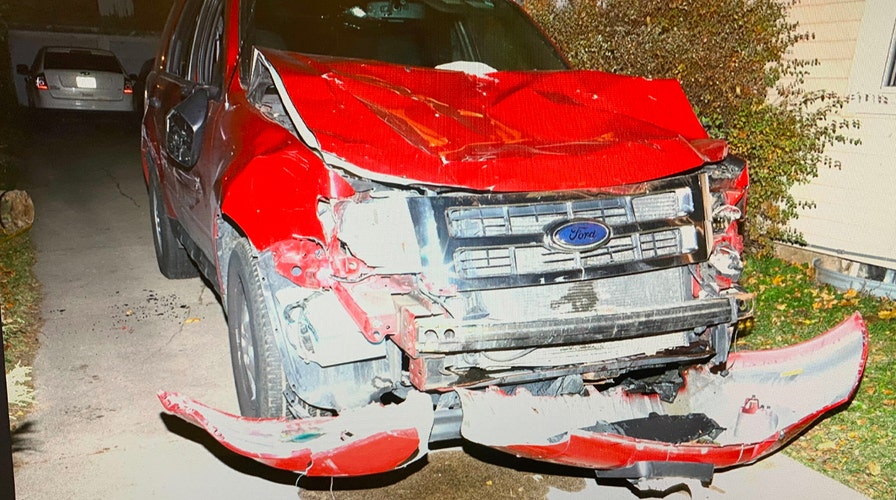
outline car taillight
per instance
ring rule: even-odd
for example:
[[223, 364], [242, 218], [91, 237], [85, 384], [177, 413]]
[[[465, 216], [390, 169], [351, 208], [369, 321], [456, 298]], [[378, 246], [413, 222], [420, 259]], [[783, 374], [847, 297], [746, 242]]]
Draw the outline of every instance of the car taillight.
[[48, 86], [45, 75], [41, 73], [35, 76], [35, 85], [38, 90], [49, 90], [49, 86]]
[[133, 82], [129, 80], [125, 80], [124, 82], [123, 91], [124, 94], [133, 94], [134, 90], [134, 86]]

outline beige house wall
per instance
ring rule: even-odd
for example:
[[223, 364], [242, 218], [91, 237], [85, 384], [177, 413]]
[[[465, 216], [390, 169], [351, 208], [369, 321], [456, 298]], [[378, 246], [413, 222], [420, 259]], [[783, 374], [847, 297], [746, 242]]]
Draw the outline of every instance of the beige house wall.
[[813, 69], [806, 83], [811, 88], [832, 90], [850, 98], [840, 117], [861, 120], [862, 128], [854, 134], [862, 140], [861, 146], [837, 145], [829, 151], [837, 168], [819, 166], [819, 176], [808, 185], [795, 187], [793, 193], [798, 199], [815, 202], [816, 208], [803, 211], [792, 226], [804, 234], [811, 250], [896, 269], [896, 87], [885, 86], [888, 66], [892, 64], [896, 18], [896, 0], [802, 0], [791, 8], [791, 20], [799, 22], [799, 30], [814, 33], [812, 39], [798, 44], [793, 50], [793, 57], [819, 60], [820, 66]]

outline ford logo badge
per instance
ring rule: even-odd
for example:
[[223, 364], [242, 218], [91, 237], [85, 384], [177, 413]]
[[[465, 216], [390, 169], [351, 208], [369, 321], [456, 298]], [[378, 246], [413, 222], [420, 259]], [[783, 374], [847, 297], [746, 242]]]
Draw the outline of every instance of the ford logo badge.
[[576, 252], [585, 251], [597, 248], [607, 243], [611, 236], [611, 230], [607, 225], [593, 220], [570, 220], [553, 227], [547, 231], [546, 235], [551, 246], [560, 250]]

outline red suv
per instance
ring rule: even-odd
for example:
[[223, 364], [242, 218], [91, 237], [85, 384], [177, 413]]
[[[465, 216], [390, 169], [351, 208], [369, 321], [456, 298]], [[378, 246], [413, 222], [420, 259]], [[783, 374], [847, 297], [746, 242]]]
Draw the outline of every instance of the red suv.
[[859, 317], [808, 344], [768, 353], [729, 353], [733, 335], [752, 317], [752, 296], [737, 285], [742, 269], [740, 231], [748, 184], [746, 164], [702, 128], [678, 82], [570, 70], [562, 55], [516, 4], [507, 0], [390, 0], [384, 1], [177, 0], [147, 84], [142, 150], [159, 268], [170, 279], [203, 274], [220, 295], [227, 314], [237, 395], [245, 419], [219, 412], [175, 393], [159, 393], [165, 408], [208, 429], [229, 448], [277, 467], [322, 476], [371, 474], [403, 466], [426, 454], [428, 443], [461, 437], [524, 457], [596, 469], [598, 473], [637, 480], [671, 476], [710, 480], [715, 468], [750, 462], [776, 449], [823, 413], [849, 399], [862, 373], [866, 344]]

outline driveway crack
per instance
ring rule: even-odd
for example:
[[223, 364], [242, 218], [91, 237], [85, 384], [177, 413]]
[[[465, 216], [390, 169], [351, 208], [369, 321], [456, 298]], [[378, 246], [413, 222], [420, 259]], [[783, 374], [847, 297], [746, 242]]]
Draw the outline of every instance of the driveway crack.
[[133, 203], [135, 207], [140, 208], [141, 206], [136, 199], [125, 192], [121, 186], [121, 184], [115, 176], [107, 169], [103, 169], [109, 178], [113, 180], [116, 188], [120, 195], [129, 200]]

